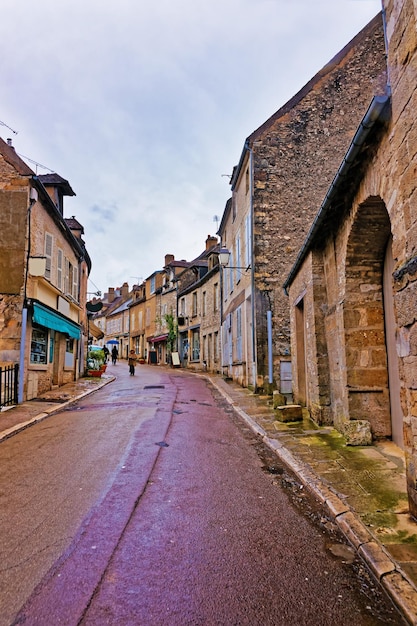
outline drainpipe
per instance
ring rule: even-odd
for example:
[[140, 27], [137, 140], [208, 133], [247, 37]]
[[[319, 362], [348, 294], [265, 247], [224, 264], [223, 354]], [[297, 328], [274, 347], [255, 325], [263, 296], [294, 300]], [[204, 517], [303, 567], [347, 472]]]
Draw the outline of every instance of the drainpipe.
[[18, 399], [18, 404], [23, 402], [24, 381], [25, 369], [26, 334], [27, 332], [27, 316], [28, 312], [27, 297], [27, 283], [29, 262], [31, 247], [31, 211], [38, 198], [37, 190], [33, 186], [30, 190], [30, 199], [29, 206], [27, 210], [28, 222], [28, 240], [26, 257], [24, 285], [23, 299], [20, 346], [19, 363]]
[[268, 368], [269, 384], [273, 384], [273, 361], [272, 338], [272, 311], [268, 309], [267, 314], [267, 327], [268, 349]]

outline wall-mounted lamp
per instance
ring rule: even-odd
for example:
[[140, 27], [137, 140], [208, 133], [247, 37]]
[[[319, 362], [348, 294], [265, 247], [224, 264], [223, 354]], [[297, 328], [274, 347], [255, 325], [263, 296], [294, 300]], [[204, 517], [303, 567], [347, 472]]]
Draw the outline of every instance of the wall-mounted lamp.
[[230, 251], [226, 248], [221, 248], [219, 251], [218, 255], [219, 263], [223, 269], [224, 268], [233, 269], [246, 270], [250, 269], [250, 264], [246, 267], [229, 266], [228, 264], [230, 259]]

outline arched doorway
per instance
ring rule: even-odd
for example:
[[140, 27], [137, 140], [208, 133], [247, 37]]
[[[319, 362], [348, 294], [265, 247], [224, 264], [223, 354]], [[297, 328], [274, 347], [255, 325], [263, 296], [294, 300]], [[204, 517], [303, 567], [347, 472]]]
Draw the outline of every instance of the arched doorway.
[[391, 234], [390, 221], [384, 202], [378, 197], [371, 197], [359, 207], [348, 238], [346, 254], [344, 317], [344, 324], [346, 359], [346, 387], [349, 419], [368, 419], [375, 437], [391, 437], [393, 431], [391, 422], [390, 389], [388, 370], [388, 353], [385, 328], [385, 314], [384, 307], [387, 301], [384, 297], [384, 269], [386, 258], [387, 243]]

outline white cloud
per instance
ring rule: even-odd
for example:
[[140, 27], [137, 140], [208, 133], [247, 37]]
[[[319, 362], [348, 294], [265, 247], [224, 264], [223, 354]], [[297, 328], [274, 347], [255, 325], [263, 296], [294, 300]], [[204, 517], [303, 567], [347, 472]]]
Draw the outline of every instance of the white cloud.
[[[162, 267], [166, 252], [191, 260], [204, 249], [206, 235], [215, 233], [214, 215], [221, 215], [230, 193], [227, 176], [239, 159], [245, 138], [290, 98], [362, 28], [382, 8], [378, 0], [247, 0], [160, 0], [156, 3], [143, 0], [120, 0], [116, 3], [104, 3], [100, 0], [40, 0], [29, 11], [21, 0], [3, 0], [0, 28], [0, 83], [3, 96], [0, 106], [0, 120], [19, 131], [13, 142], [17, 151], [49, 167], [68, 179], [77, 195], [66, 200], [65, 215], [76, 215], [85, 228], [85, 239], [93, 263], [92, 280], [103, 291], [138, 276], [145, 277]], [[11, 134], [0, 126], [3, 139]]]

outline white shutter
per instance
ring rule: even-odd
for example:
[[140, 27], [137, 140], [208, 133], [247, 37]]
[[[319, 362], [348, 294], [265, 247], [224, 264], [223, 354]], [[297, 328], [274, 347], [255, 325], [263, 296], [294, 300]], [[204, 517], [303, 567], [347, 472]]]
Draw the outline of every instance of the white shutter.
[[46, 259], [45, 270], [45, 278], [51, 280], [52, 261], [53, 239], [52, 235], [48, 233], [45, 233], [45, 255]]
[[63, 251], [60, 249], [58, 249], [57, 256], [57, 285], [58, 289], [63, 290], [63, 260], [64, 256], [63, 255]]
[[73, 298], [77, 301], [78, 301], [78, 268], [77, 266], [73, 266], [73, 277], [72, 294]]

